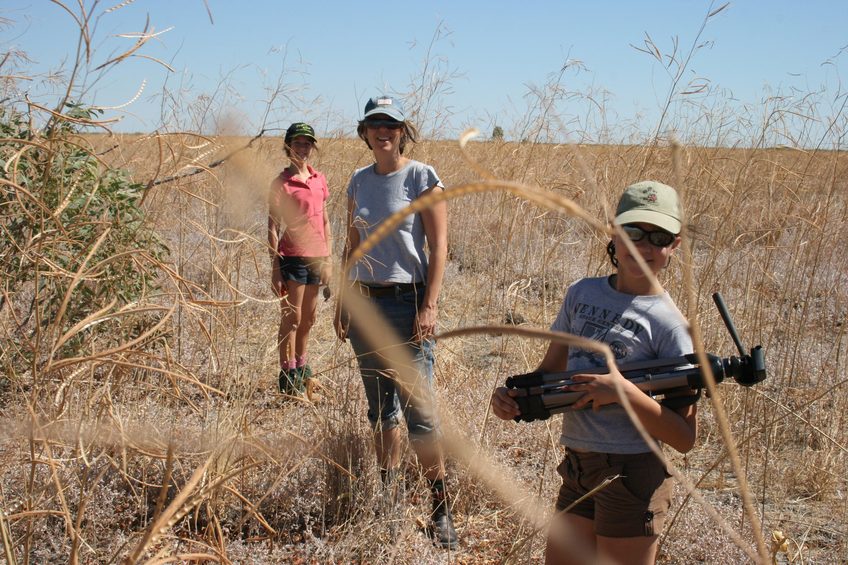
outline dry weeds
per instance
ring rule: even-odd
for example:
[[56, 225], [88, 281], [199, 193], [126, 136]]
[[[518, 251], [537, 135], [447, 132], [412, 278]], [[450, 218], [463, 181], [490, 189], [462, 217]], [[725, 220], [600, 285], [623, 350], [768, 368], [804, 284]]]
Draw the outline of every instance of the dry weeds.
[[[845, 115], [817, 116], [810, 101], [764, 100], [765, 126], [707, 104], [675, 113], [691, 49], [675, 58], [664, 123], [687, 125], [681, 147], [667, 141], [660, 123], [649, 142], [617, 145], [542, 143], [562, 122], [553, 109], [567, 64], [517, 130], [536, 132], [523, 143], [426, 141], [413, 147], [411, 156], [434, 165], [448, 187], [450, 258], [441, 302], [440, 331], [453, 336], [439, 341], [436, 369], [440, 407], [452, 451], [449, 480], [462, 547], [452, 554], [436, 549], [423, 533], [428, 504], [426, 488], [410, 460], [404, 467], [405, 501], [397, 510], [383, 507], [361, 387], [349, 344], [338, 342], [331, 325], [333, 302], [321, 303], [311, 345], [312, 365], [324, 387], [320, 404], [282, 397], [276, 391], [278, 306], [271, 292], [265, 237], [265, 190], [284, 162], [280, 140], [264, 129], [255, 137], [209, 136], [181, 130], [148, 135], [78, 135], [68, 141], [94, 150], [103, 166], [126, 168], [146, 189], [143, 204], [147, 219], [171, 249], [167, 260], [138, 259], [137, 267], [158, 273], [160, 287], [116, 312], [112, 303], [70, 328], [48, 319], [43, 332], [25, 315], [39, 292], [34, 282], [12, 295], [4, 286], [0, 310], [0, 523], [3, 558], [8, 564], [93, 563], [541, 563], [544, 545], [543, 528], [558, 487], [558, 418], [526, 425], [502, 422], [488, 413], [488, 396], [507, 376], [532, 370], [546, 346], [529, 331], [548, 328], [571, 281], [609, 271], [603, 222], [623, 187], [642, 178], [663, 180], [681, 189], [688, 217], [686, 247], [664, 275], [663, 283], [699, 332], [705, 351], [728, 356], [735, 351], [709, 297], [720, 290], [746, 343], [765, 348], [770, 378], [750, 390], [726, 383], [701, 404], [699, 445], [688, 455], [664, 453], [680, 477], [669, 526], [661, 539], [660, 563], [770, 561], [798, 563], [848, 562], [846, 320], [848, 316], [848, 261], [844, 240], [848, 225], [848, 160], [839, 148]], [[316, 167], [326, 174], [331, 190], [329, 210], [335, 234], [343, 233], [346, 185], [352, 171], [371, 160], [365, 144], [339, 135], [321, 139]], [[425, 120], [441, 123], [433, 98], [446, 86], [442, 79], [414, 88]], [[3, 146], [4, 173], [14, 169], [24, 154], [57, 141], [38, 137], [24, 145]], [[132, 339], [97, 334], [90, 328], [106, 319], [140, 324]], [[90, 58], [87, 19], [79, 16], [82, 35], [78, 64]], [[156, 34], [147, 27], [134, 47], [106, 63], [119, 64]], [[80, 288], [85, 262], [75, 273], [44, 269]], [[56, 354], [72, 336], [84, 345], [72, 358]], [[63, 116], [59, 110], [28, 107], [76, 124], [98, 122]], [[42, 268], [36, 237], [24, 249]], [[816, 121], [832, 124], [823, 138], [812, 137]], [[34, 360], [26, 366], [13, 362], [30, 347]], [[14, 182], [4, 180], [3, 189], [29, 199]], [[595, 136], [574, 132], [581, 141], [613, 137], [605, 130]], [[645, 51], [666, 58], [648, 36]], [[795, 148], [766, 148], [776, 138]], [[730, 138], [748, 139], [744, 146], [728, 148]], [[528, 330], [494, 332], [504, 324]]]
[[[65, 562], [70, 554], [79, 563], [194, 561], [246, 563], [315, 562], [523, 563], [540, 561], [544, 539], [526, 515], [526, 504], [545, 515], [557, 489], [557, 420], [532, 424], [503, 423], [487, 414], [488, 394], [507, 376], [533, 368], [545, 342], [514, 335], [465, 335], [440, 342], [437, 371], [441, 407], [463, 449], [450, 468], [462, 548], [450, 556], [431, 547], [421, 530], [426, 511], [426, 490], [410, 465], [406, 474], [407, 504], [389, 521], [374, 514], [379, 490], [357, 373], [348, 344], [338, 343], [331, 329], [331, 302], [321, 304], [312, 347], [313, 362], [325, 387], [325, 402], [284, 401], [274, 390], [277, 306], [271, 296], [264, 240], [264, 188], [282, 163], [278, 140], [260, 140], [221, 166], [151, 187], [144, 206], [172, 249], [161, 292], [148, 301], [175, 310], [166, 335], [118, 356], [100, 356], [51, 370], [33, 385], [30, 374], [10, 375], [3, 403], [2, 506], [10, 547], [19, 563]], [[682, 263], [673, 264], [663, 282], [691, 319], [700, 325], [707, 351], [730, 355], [733, 347], [707, 297], [720, 289], [746, 342], [765, 346], [771, 376], [751, 391], [722, 384], [720, 396], [765, 536], [778, 529], [788, 537], [787, 560], [824, 563], [845, 558], [846, 397], [845, 380], [846, 259], [839, 244], [846, 227], [845, 159], [840, 153], [690, 148], [682, 148], [682, 187], [690, 220], [693, 279], [692, 299], [684, 292]], [[519, 320], [525, 328], [546, 328], [569, 282], [587, 274], [606, 272], [603, 234], [580, 219], [530, 202], [519, 188], [514, 193], [473, 191], [450, 200], [450, 263], [441, 308], [442, 332]], [[755, 535], [742, 508], [739, 485], [709, 402], [702, 402], [700, 443], [688, 457], [667, 454], [683, 476], [747, 546], [741, 547], [679, 486], [672, 521], [662, 541], [660, 562], [737, 562], [756, 551]], [[569, 198], [599, 219], [634, 173], [632, 163], [645, 158], [635, 148], [471, 143], [466, 150], [498, 179], [529, 178], [550, 197]], [[248, 139], [214, 140], [189, 147], [185, 138], [98, 138], [91, 143], [119, 146], [104, 157], [130, 169], [138, 180], [174, 174], [246, 145]], [[333, 193], [329, 209], [339, 234], [347, 175], [367, 157], [357, 140], [326, 139], [316, 165], [329, 177]], [[424, 142], [413, 155], [434, 164], [450, 188], [477, 182], [455, 143]], [[467, 462], [485, 456], [518, 497], [508, 505]], [[642, 177], [667, 179], [671, 176], [672, 148], [656, 148], [655, 164]], [[158, 166], [163, 149], [175, 158], [163, 169]]]

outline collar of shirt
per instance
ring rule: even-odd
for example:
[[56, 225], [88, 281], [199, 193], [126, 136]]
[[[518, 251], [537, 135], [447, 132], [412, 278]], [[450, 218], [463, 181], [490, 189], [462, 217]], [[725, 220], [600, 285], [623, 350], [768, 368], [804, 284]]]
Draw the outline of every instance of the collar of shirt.
[[[297, 180], [301, 180], [294, 178], [294, 174], [290, 172], [288, 167], [280, 174], [284, 180], [291, 180], [289, 179]], [[309, 173], [309, 179], [310, 179], [316, 176], [316, 171], [310, 166], [312, 165], [307, 164], [307, 169]]]

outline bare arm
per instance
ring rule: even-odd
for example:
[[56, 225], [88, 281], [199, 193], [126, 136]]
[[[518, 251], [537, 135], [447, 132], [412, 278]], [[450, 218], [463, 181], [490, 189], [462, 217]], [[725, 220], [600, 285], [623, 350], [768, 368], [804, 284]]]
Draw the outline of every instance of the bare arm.
[[545, 355], [536, 371], [544, 373], [561, 372], [566, 371], [567, 367], [569, 349], [567, 345], [554, 342], [549, 345]]
[[[354, 224], [354, 203], [352, 199], [348, 197], [347, 204], [347, 228], [345, 242], [342, 254], [342, 268], [345, 268], [349, 258], [353, 251], [358, 248], [360, 241], [359, 234]], [[336, 302], [334, 324], [337, 335], [341, 340], [345, 340], [348, 333], [349, 319], [343, 311], [342, 306], [347, 285], [347, 272], [340, 272], [339, 290]]]
[[[432, 336], [434, 332], [438, 315], [438, 300], [440, 293], [447, 262], [447, 204], [441, 201], [421, 212], [422, 219], [429, 252], [429, 261], [425, 291], [423, 303], [417, 315], [414, 334], [418, 340]], [[422, 196], [434, 192], [442, 192], [442, 187], [435, 185], [423, 193]]]
[[271, 263], [272, 287], [276, 296], [281, 296], [284, 285], [278, 258], [278, 249], [280, 234], [281, 222], [278, 216], [279, 210], [274, 198], [277, 185], [276, 180], [271, 186], [268, 202], [268, 221], [267, 232], [268, 250]]
[[268, 220], [268, 230], [267, 235], [269, 255], [273, 261], [278, 255], [277, 251], [279, 242], [279, 224], [272, 214], [269, 213]]
[[331, 266], [330, 257], [332, 254], [332, 240], [330, 223], [327, 211], [325, 206], [323, 213], [323, 219], [325, 234], [325, 241], [328, 252], [327, 261], [323, 263], [320, 276], [321, 276], [321, 283], [327, 285], [329, 284], [331, 275]]
[[[359, 233], [354, 224], [354, 204], [353, 200], [349, 198], [347, 204], [347, 229], [345, 243], [342, 254], [342, 261], [343, 265], [347, 263], [350, 256], [360, 245], [360, 238]], [[342, 273], [345, 275], [348, 273]]]
[[282, 223], [280, 205], [278, 201], [278, 192], [280, 189], [278, 179], [275, 179], [271, 184], [268, 195], [268, 229], [267, 236], [269, 253], [272, 259], [277, 258], [278, 243], [279, 245], [280, 230]]

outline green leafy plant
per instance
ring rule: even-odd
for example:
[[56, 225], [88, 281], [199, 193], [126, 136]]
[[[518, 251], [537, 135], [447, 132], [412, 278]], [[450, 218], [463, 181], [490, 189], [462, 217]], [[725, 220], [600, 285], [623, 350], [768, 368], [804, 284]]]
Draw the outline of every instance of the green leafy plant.
[[[25, 346], [17, 351], [24, 354], [18, 361], [29, 361], [44, 336], [49, 344], [95, 312], [125, 307], [141, 300], [156, 288], [157, 266], [168, 253], [166, 245], [146, 222], [144, 211], [140, 205], [145, 187], [131, 181], [126, 171], [109, 167], [100, 160], [79, 132], [98, 112], [78, 104], [68, 103], [65, 116], [51, 120], [43, 132], [32, 131], [23, 116], [6, 108], [0, 108], [0, 247], [0, 273], [3, 283], [0, 311], [12, 307]], [[86, 339], [97, 333], [125, 337], [135, 329], [123, 320], [117, 333], [116, 322], [92, 324], [86, 331], [75, 331], [72, 339], [60, 340], [65, 355], [75, 352]]]

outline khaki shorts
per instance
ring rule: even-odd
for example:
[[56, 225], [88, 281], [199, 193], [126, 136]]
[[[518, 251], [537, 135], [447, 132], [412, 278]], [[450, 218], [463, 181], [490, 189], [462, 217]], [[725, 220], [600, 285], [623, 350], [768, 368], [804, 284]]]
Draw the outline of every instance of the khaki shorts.
[[656, 536], [660, 534], [671, 502], [672, 482], [663, 464], [653, 453], [625, 454], [584, 453], [567, 450], [565, 458], [557, 469], [563, 480], [556, 504], [557, 511], [561, 512], [606, 479], [618, 475], [622, 475], [600, 491], [570, 508], [568, 512], [594, 521], [595, 535], [618, 538], [627, 537]]

